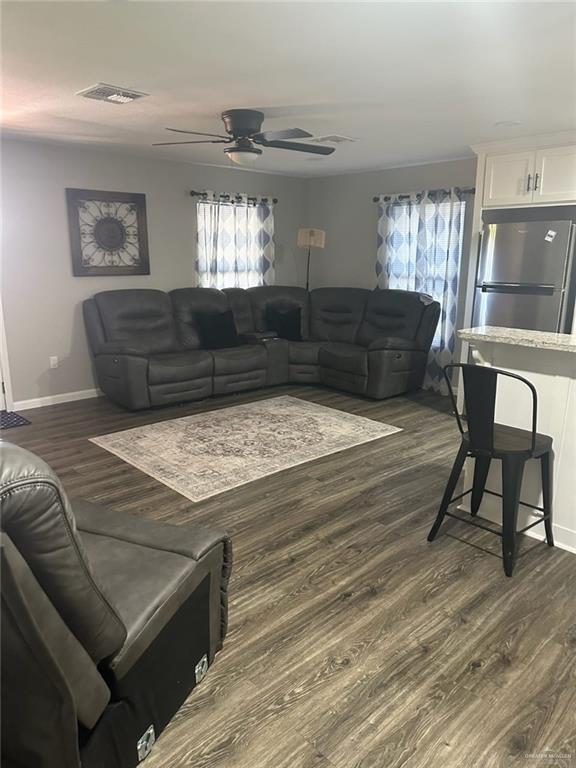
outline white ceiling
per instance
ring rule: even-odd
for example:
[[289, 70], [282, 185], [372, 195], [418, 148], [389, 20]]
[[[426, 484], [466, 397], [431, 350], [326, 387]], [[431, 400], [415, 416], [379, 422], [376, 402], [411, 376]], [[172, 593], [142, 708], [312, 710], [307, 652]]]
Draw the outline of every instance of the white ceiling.
[[[266, 115], [265, 128], [302, 127], [317, 136], [336, 133], [357, 138], [357, 143], [339, 146], [333, 155], [323, 159], [268, 148], [258, 164], [259, 169], [306, 176], [365, 170], [470, 156], [470, 143], [572, 129], [576, 123], [576, 5], [572, 3], [460, 3], [156, 2], [4, 2], [2, 32], [3, 124], [6, 134], [104, 146], [183, 161], [229, 166], [219, 144], [152, 149], [151, 142], [171, 139], [166, 126], [221, 133], [220, 111], [227, 108], [260, 108]], [[82, 99], [74, 93], [100, 81], [148, 92], [150, 97], [122, 106]], [[496, 128], [495, 121], [520, 121], [520, 126]]]

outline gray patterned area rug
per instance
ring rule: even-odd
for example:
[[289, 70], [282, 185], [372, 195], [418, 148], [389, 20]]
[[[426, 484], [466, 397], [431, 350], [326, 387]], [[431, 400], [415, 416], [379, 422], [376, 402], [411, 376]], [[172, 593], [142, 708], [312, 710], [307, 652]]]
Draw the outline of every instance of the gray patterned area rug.
[[289, 396], [281, 396], [162, 422], [94, 438], [90, 440], [193, 501], [199, 501], [279, 471], [370, 441], [388, 436], [402, 430], [393, 426]]

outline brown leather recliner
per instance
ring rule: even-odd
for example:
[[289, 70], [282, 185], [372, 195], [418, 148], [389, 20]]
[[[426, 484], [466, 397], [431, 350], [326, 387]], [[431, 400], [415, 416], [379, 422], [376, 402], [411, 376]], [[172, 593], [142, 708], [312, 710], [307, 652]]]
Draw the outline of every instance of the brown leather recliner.
[[227, 624], [227, 588], [231, 565], [231, 543], [225, 533], [195, 525], [171, 526], [112, 511], [85, 501], [70, 503], [55, 474], [42, 460], [16, 445], [0, 442], [2, 681], [2, 766], [21, 768], [130, 768], [146, 757], [156, 739], [210, 665], [223, 642]]

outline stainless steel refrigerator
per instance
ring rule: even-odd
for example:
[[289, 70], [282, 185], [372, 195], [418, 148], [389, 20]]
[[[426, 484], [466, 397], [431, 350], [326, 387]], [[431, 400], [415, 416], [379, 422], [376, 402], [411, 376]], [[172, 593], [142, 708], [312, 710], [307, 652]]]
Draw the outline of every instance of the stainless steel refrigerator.
[[474, 299], [473, 322], [474, 326], [487, 325], [556, 332], [571, 332], [574, 298], [571, 276], [576, 226], [570, 221], [540, 221], [484, 223]]

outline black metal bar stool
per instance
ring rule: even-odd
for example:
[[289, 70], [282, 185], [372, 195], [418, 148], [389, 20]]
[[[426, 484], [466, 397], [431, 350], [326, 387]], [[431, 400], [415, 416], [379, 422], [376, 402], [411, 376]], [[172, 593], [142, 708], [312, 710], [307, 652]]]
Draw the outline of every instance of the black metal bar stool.
[[[462, 440], [437, 516], [428, 536], [428, 541], [433, 541], [446, 515], [496, 534], [502, 538], [502, 554], [506, 576], [512, 576], [516, 555], [516, 536], [541, 522], [545, 524], [546, 539], [549, 546], [554, 546], [551, 517], [552, 513], [552, 437], [537, 433], [537, 393], [535, 387], [523, 377], [502, 370], [484, 366], [467, 364], [452, 364], [445, 367], [444, 372]], [[500, 376], [512, 378], [529, 387], [532, 397], [532, 430], [528, 431], [495, 423], [495, 406], [498, 380]], [[471, 516], [476, 517], [485, 492], [502, 498], [502, 528], [498, 531], [475, 520], [463, 518], [448, 511], [449, 505], [471, 493]], [[525, 463], [530, 459], [539, 459], [541, 463], [543, 506], [539, 507], [519, 500]], [[457, 407], [448, 371], [457, 367], [462, 370], [467, 430], [464, 429]], [[467, 457], [473, 457], [475, 461], [472, 488], [453, 498], [455, 488]], [[492, 459], [502, 460], [502, 494], [496, 493], [485, 488], [487, 477]], [[517, 532], [517, 518], [519, 504], [542, 512], [537, 521]]]

